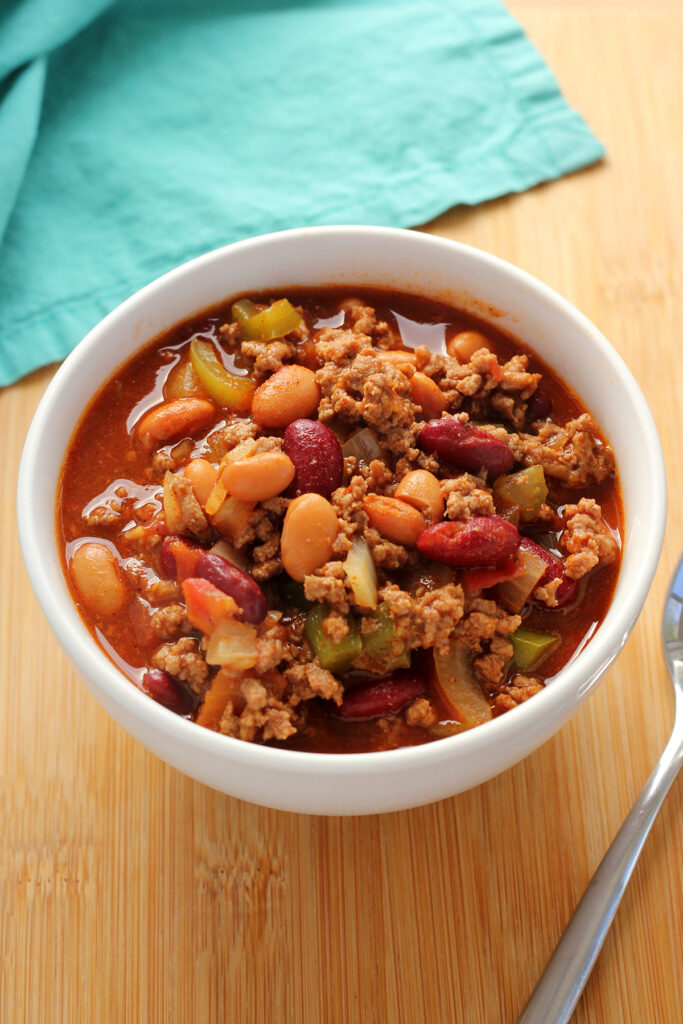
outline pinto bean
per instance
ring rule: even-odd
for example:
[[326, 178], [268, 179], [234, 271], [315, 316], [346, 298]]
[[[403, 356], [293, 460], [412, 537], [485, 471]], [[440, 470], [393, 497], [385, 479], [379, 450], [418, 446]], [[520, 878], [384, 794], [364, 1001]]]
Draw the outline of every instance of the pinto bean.
[[420, 406], [426, 419], [432, 419], [440, 417], [446, 407], [446, 397], [434, 380], [420, 372], [416, 372], [411, 378], [410, 383], [413, 402]]
[[403, 477], [395, 491], [395, 497], [415, 507], [424, 516], [428, 523], [434, 523], [443, 519], [445, 507], [444, 499], [442, 495], [440, 482], [431, 472], [424, 470], [415, 470], [408, 473]]
[[[520, 548], [533, 554], [546, 564], [547, 568], [537, 585], [542, 586], [556, 579], [562, 580], [555, 594], [556, 604], [551, 607], [560, 608], [572, 604], [578, 595], [579, 587], [578, 581], [574, 580], [567, 576], [562, 560], [530, 538], [522, 537], [520, 543]], [[543, 608], [549, 607], [545, 603], [539, 602]]]
[[377, 349], [373, 353], [377, 359], [385, 363], [389, 363], [399, 369], [403, 367], [414, 366], [416, 362], [416, 355], [414, 351], [410, 350], [381, 350]]
[[291, 459], [281, 451], [272, 451], [258, 454], [248, 458], [240, 459], [228, 464], [221, 474], [221, 480], [229, 494], [242, 501], [257, 502], [273, 497], [283, 492], [293, 481], [295, 474], [295, 468]]
[[284, 434], [284, 450], [294, 464], [295, 470], [294, 486], [299, 493], [315, 492], [329, 499], [334, 490], [341, 485], [344, 465], [341, 447], [338, 440], [330, 428], [318, 421], [307, 419], [298, 419], [287, 427]]
[[302, 582], [305, 577], [329, 561], [333, 552], [333, 545], [338, 533], [339, 525], [334, 508], [325, 498], [316, 493], [306, 493], [291, 501], [284, 520], [281, 538], [281, 555], [284, 568], [293, 579]]
[[425, 518], [417, 508], [398, 498], [387, 497], [371, 494], [364, 499], [364, 507], [371, 525], [383, 536], [394, 543], [409, 546], [415, 546], [418, 538], [424, 531], [426, 527]]
[[219, 470], [206, 459], [202, 458], [194, 458], [184, 467], [184, 474], [190, 481], [199, 504], [204, 507], [217, 480]]
[[207, 580], [234, 600], [241, 609], [243, 620], [257, 625], [265, 618], [267, 611], [267, 604], [264, 593], [256, 582], [249, 576], [218, 554], [208, 552], [200, 555], [195, 567], [196, 576]]
[[298, 419], [309, 417], [316, 412], [321, 396], [320, 389], [315, 378], [315, 373], [307, 367], [295, 364], [289, 364], [284, 366], [261, 384], [254, 394], [251, 409], [252, 419], [261, 426], [271, 429], [281, 429]]
[[89, 614], [97, 616], [109, 616], [121, 612], [128, 599], [128, 589], [118, 564], [116, 557], [108, 546], [95, 542], [88, 542], [79, 546], [71, 557], [69, 566], [71, 578], [82, 602]]
[[496, 515], [484, 516], [475, 516], [465, 521], [442, 522], [428, 528], [417, 540], [417, 548], [425, 557], [437, 562], [456, 567], [499, 566], [506, 562], [518, 549], [520, 542], [519, 532], [513, 524]]
[[471, 359], [475, 352], [483, 348], [489, 349], [489, 340], [482, 332], [466, 330], [458, 333], [447, 341], [447, 351], [450, 356], [457, 359], [460, 363], [467, 363]]
[[153, 408], [142, 417], [137, 426], [137, 433], [140, 440], [145, 447], [151, 448], [158, 444], [183, 436], [191, 436], [210, 425], [215, 415], [215, 406], [208, 400], [195, 397], [186, 397], [163, 403]]
[[514, 456], [506, 444], [482, 430], [450, 416], [432, 420], [423, 427], [418, 436], [418, 444], [425, 451], [436, 454], [450, 464], [475, 474], [485, 469], [491, 479], [509, 471], [514, 462]]

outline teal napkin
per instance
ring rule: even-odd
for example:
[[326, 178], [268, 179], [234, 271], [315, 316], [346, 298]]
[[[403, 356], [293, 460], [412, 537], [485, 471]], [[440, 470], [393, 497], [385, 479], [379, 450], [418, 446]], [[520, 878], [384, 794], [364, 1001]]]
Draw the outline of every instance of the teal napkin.
[[0, 384], [6, 384], [38, 366], [62, 358], [99, 319], [133, 291], [184, 260], [236, 239], [298, 225], [339, 223], [416, 226], [458, 203], [471, 204], [537, 184], [599, 159], [603, 149], [578, 114], [566, 105], [550, 72], [517, 23], [497, 0], [335, 0], [118, 0], [8, 0], [0, 18]]

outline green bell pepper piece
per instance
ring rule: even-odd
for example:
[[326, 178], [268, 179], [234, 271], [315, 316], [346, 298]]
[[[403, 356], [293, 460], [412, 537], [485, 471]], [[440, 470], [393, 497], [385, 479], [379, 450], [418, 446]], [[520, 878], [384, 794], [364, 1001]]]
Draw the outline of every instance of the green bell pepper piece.
[[[269, 341], [284, 337], [303, 323], [302, 318], [287, 299], [279, 299], [270, 306], [244, 320], [240, 320], [241, 330], [244, 337], [249, 340]], [[233, 307], [233, 316], [235, 308], [236, 303]]]
[[335, 643], [324, 631], [322, 623], [329, 613], [329, 609], [325, 604], [315, 603], [308, 613], [305, 624], [305, 634], [312, 648], [322, 667], [337, 675], [343, 675], [350, 667], [353, 660], [360, 652], [362, 648], [362, 642], [359, 628], [355, 619], [351, 616], [347, 616], [349, 631], [339, 643]]
[[560, 640], [555, 634], [531, 630], [521, 626], [510, 638], [514, 648], [514, 663], [523, 671], [531, 669], [539, 663]]
[[202, 385], [211, 398], [220, 405], [234, 412], [249, 412], [256, 384], [253, 379], [231, 373], [222, 364], [212, 343], [195, 337], [190, 344], [190, 357], [192, 365]]

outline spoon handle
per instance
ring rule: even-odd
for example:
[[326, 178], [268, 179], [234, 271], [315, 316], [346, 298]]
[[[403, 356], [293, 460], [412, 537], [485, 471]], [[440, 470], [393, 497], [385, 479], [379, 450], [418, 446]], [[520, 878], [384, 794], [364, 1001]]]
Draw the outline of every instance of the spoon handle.
[[591, 880], [526, 1006], [518, 1020], [518, 1024], [566, 1024], [570, 1018], [596, 960], [655, 817], [683, 761], [683, 701], [676, 693], [677, 708], [676, 725], [669, 741], [649, 778]]

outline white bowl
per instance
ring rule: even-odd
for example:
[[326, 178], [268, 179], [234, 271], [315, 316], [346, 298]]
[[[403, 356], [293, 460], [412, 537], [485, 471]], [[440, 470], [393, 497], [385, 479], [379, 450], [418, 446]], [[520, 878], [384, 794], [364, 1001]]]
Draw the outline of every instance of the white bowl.
[[[645, 600], [658, 561], [665, 523], [665, 476], [660, 445], [649, 409], [631, 373], [601, 333], [577, 310], [551, 289], [508, 263], [467, 246], [420, 233], [383, 228], [346, 226], [299, 229], [255, 238], [219, 249], [172, 271], [126, 300], [85, 337], [58, 371], [42, 399], [27, 436], [19, 474], [18, 513], [21, 545], [29, 576], [44, 613], [72, 663], [104, 708], [147, 748], [184, 773], [230, 795], [277, 809], [330, 815], [387, 812], [428, 803], [476, 786], [515, 764], [553, 735], [591, 692], [628, 637]], [[543, 691], [518, 708], [470, 732], [424, 745], [383, 752], [341, 755], [318, 754], [268, 748], [220, 735], [180, 718], [143, 694], [109, 660], [83, 625], [65, 584], [55, 533], [55, 504], [59, 471], [66, 448], [84, 408], [103, 382], [148, 339], [192, 314], [240, 292], [330, 284], [386, 286], [448, 301], [511, 331], [533, 347], [580, 395], [614, 447], [621, 479], [626, 525], [622, 566], [612, 606], [590, 643]]]

